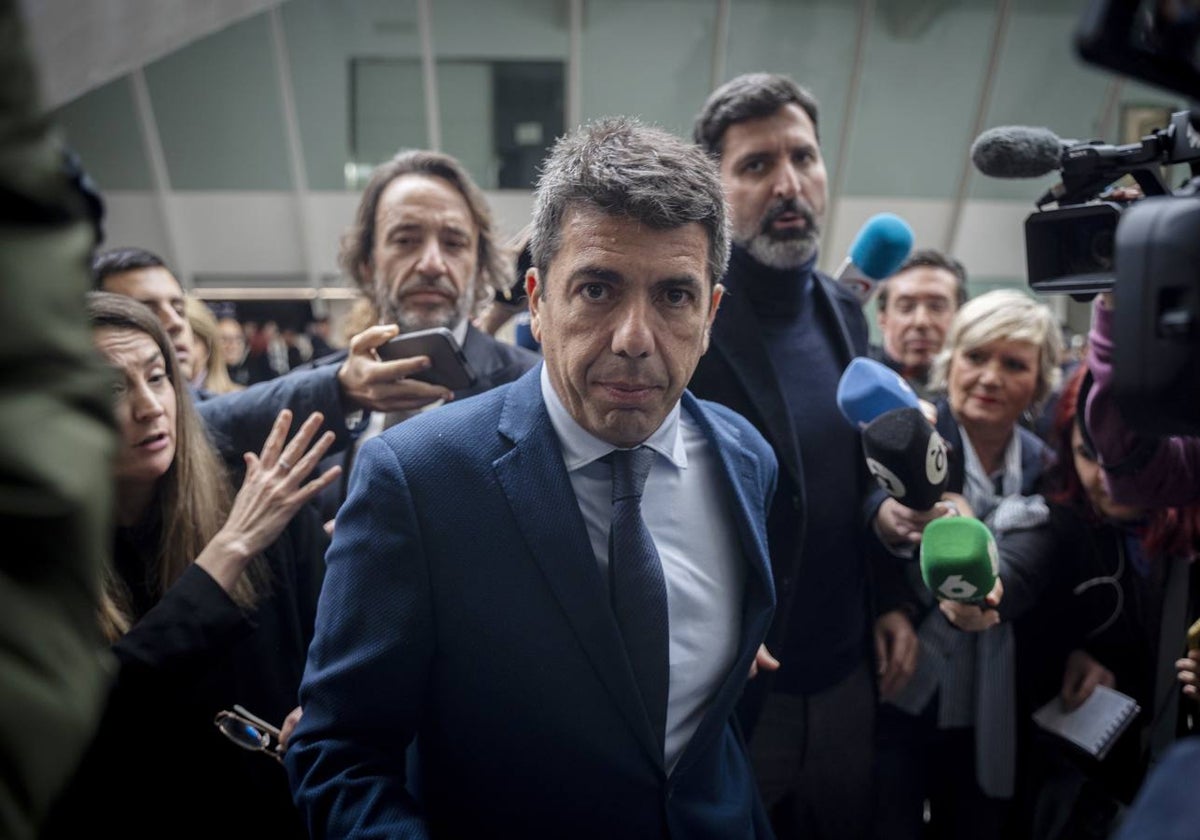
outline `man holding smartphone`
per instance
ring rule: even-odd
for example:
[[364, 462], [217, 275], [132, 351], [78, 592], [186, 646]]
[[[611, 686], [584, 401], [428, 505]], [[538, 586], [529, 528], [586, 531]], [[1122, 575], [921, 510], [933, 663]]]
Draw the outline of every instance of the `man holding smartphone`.
[[[348, 352], [388, 360], [372, 369], [372, 379], [366, 387], [385, 388], [396, 395], [392, 409], [373, 416], [359, 443], [435, 404], [478, 394], [516, 379], [539, 361], [535, 353], [497, 340], [473, 326], [470, 319], [490, 300], [495, 288], [507, 285], [510, 271], [506, 255], [498, 242], [486, 198], [459, 162], [447, 154], [421, 150], [403, 152], [375, 169], [358, 204], [354, 224], [342, 239], [339, 261], [345, 273], [358, 283], [371, 325], [352, 341]], [[437, 328], [449, 329], [461, 352], [431, 353], [427, 344], [405, 342], [407, 336]], [[331, 516], [346, 493], [354, 452], [346, 453], [342, 486], [337, 499], [323, 498], [323, 511]], [[473, 384], [453, 389], [464, 373], [454, 362], [464, 360]]]
[[[778, 469], [763, 437], [732, 410], [694, 399], [684, 389], [707, 346], [729, 250], [725, 202], [717, 169], [699, 149], [659, 130], [618, 118], [586, 126], [559, 140], [546, 162], [535, 199], [532, 266], [526, 278], [534, 330], [546, 362], [508, 386], [402, 424], [367, 443], [334, 536], [301, 695], [304, 710], [285, 759], [295, 796], [314, 836], [593, 838], [657, 837], [722, 840], [771, 836], [733, 713], [771, 619], [774, 596], [766, 549], [765, 512]], [[419, 779], [406, 779], [404, 755], [415, 737]]]

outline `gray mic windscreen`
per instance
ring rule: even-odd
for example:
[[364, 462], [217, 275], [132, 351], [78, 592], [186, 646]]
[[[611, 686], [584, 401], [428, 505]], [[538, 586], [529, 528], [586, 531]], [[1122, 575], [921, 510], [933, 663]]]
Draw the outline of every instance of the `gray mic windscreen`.
[[1036, 178], [1062, 168], [1063, 141], [1049, 129], [1023, 126], [1004, 126], [987, 130], [976, 139], [971, 148], [971, 159], [976, 168], [985, 175], [998, 178]]

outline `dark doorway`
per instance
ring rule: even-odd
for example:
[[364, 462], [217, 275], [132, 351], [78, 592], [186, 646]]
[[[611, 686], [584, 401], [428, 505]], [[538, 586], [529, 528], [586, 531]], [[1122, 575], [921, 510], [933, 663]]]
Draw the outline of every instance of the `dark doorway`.
[[564, 68], [562, 62], [498, 62], [493, 65], [494, 127], [494, 144], [499, 160], [498, 189], [530, 189], [535, 185], [539, 166], [553, 142], [564, 131]]

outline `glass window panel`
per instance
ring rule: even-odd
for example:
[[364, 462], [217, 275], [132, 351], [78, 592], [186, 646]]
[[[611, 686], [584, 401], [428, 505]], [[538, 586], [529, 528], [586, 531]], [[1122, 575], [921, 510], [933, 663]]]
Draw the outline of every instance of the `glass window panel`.
[[[352, 106], [354, 58], [405, 59], [420, 64], [420, 43], [415, 0], [346, 0], [334, 3], [323, 0], [289, 0], [280, 6], [290, 57], [294, 93], [309, 185], [314, 190], [357, 189], [356, 181], [347, 182], [347, 166], [356, 163], [350, 144], [355, 117]], [[418, 121], [420, 126], [420, 145], [424, 145], [425, 114], [422, 88], [417, 84], [418, 97], [405, 114], [405, 122]], [[387, 96], [378, 107], [391, 108]], [[375, 109], [375, 100], [362, 104]], [[399, 138], [390, 145], [395, 153]]]
[[877, 195], [948, 199], [954, 196], [971, 141], [971, 134], [996, 18], [994, 3], [967, 2], [941, 8], [925, 18], [890, 15], [878, 6], [870, 28], [846, 169], [845, 190], [846, 195]]
[[202, 39], [146, 67], [146, 76], [172, 187], [183, 190], [287, 190], [293, 187], [289, 173], [281, 101], [266, 18], [261, 14]]
[[858, 20], [857, 4], [822, 2], [815, 0], [736, 0], [730, 17], [727, 62], [727, 79], [748, 72], [773, 72], [787, 75], [810, 91], [819, 102], [819, 131], [823, 156], [831, 179], [837, 164], [837, 146], [842, 127]]
[[350, 159], [364, 175], [374, 166], [389, 159], [402, 149], [427, 147], [428, 143], [423, 87], [420, 62], [413, 59], [352, 59], [351, 64], [351, 122]]
[[610, 0], [586, 5], [582, 38], [581, 116], [585, 121], [611, 115], [635, 115], [685, 137], [690, 137], [693, 118], [709, 92], [716, 7], [714, 0]]
[[63, 128], [68, 144], [79, 156], [83, 166], [102, 190], [152, 190], [153, 180], [145, 154], [135, 107], [128, 78], [122, 78], [94, 90], [63, 106], [54, 113], [54, 119]]

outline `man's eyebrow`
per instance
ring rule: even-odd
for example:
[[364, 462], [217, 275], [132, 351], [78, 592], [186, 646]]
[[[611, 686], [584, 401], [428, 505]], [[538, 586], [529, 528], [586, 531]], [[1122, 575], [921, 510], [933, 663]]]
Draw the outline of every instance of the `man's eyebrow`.
[[736, 156], [733, 160], [734, 166], [740, 166], [758, 159], [769, 158], [770, 152], [764, 149], [751, 149]]
[[401, 219], [383, 226], [385, 230], [388, 234], [398, 231], [421, 230], [424, 226], [420, 221], [412, 219]]
[[682, 274], [661, 279], [654, 283], [654, 287], [663, 287], [667, 286], [676, 287], [687, 286], [698, 287], [702, 286], [701, 279], [691, 274]]
[[621, 284], [625, 282], [624, 276], [618, 271], [597, 266], [583, 266], [573, 271], [569, 277], [569, 281], [574, 282], [585, 280], [606, 282], [614, 284]]

